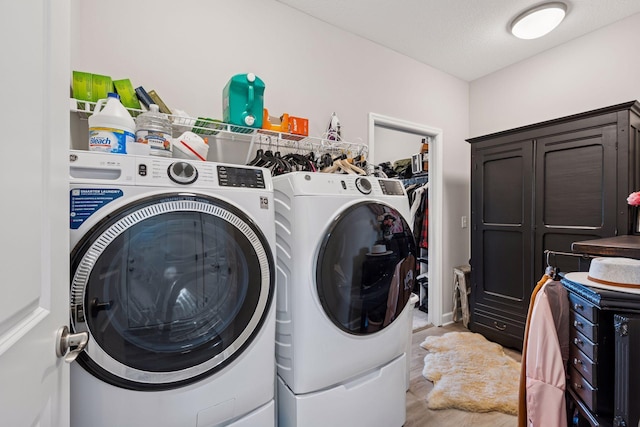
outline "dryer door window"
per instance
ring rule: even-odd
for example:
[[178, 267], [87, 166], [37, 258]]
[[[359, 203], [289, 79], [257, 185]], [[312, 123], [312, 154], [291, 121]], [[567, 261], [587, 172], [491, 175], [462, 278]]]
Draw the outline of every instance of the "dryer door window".
[[259, 331], [271, 304], [274, 288], [273, 260], [268, 244], [259, 229], [241, 212], [229, 204], [210, 198], [179, 195], [164, 196], [139, 202], [117, 212], [87, 235], [72, 254], [72, 292], [71, 296], [72, 324], [76, 331], [90, 332], [90, 343], [79, 359], [86, 369], [105, 381], [130, 389], [165, 389], [187, 384], [215, 372], [242, 353]]
[[316, 270], [316, 284], [319, 297], [326, 314], [341, 329], [349, 333], [363, 335], [377, 332], [391, 324], [400, 314], [406, 305], [413, 289], [416, 267], [416, 245], [414, 237], [407, 222], [398, 211], [386, 205], [375, 202], [365, 202], [351, 206], [335, 218], [327, 230], [320, 248]]

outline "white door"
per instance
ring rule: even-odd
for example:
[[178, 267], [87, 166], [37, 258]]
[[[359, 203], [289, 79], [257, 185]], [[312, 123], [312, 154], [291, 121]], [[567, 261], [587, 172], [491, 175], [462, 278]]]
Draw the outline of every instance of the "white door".
[[59, 326], [68, 325], [69, 260], [68, 225], [68, 178], [70, 43], [69, 1], [36, 0], [2, 1], [0, 8], [0, 40], [2, 56], [0, 71], [3, 86], [0, 113], [2, 140], [0, 169], [0, 424], [7, 426], [43, 426], [64, 427], [69, 425], [69, 367], [55, 352], [56, 332]]

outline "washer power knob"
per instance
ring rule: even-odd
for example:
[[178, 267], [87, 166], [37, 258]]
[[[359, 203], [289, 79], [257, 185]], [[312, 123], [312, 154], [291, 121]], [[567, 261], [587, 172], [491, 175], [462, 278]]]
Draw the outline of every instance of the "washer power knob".
[[360, 177], [355, 180], [356, 187], [361, 193], [366, 194], [370, 194], [372, 190], [372, 188], [371, 184], [369, 180], [365, 178]]
[[198, 177], [198, 171], [194, 166], [187, 162], [175, 162], [170, 165], [168, 169], [168, 175], [171, 180], [179, 184], [186, 185], [194, 183]]

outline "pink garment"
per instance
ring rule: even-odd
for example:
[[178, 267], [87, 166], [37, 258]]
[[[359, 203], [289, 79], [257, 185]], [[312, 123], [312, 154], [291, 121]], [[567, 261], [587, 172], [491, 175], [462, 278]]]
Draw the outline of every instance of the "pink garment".
[[527, 345], [526, 360], [526, 400], [528, 425], [535, 427], [567, 427], [567, 418], [565, 398], [566, 380], [566, 362], [568, 355], [569, 340], [568, 333], [569, 326], [568, 322], [569, 308], [568, 297], [566, 291], [560, 282], [550, 280], [545, 284], [536, 297], [531, 315]]
[[394, 272], [390, 286], [387, 302], [387, 308], [384, 321], [383, 326], [389, 325], [403, 309], [410, 297], [414, 284], [414, 280], [416, 264], [416, 259], [411, 253], [407, 257], [397, 263]]

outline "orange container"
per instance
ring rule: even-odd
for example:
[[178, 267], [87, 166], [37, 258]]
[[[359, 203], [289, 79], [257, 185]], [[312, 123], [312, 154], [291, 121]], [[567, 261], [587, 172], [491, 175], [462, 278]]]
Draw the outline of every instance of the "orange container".
[[[265, 107], [263, 110], [263, 114], [262, 129], [272, 130], [278, 132], [285, 132], [285, 133], [289, 131], [289, 115], [285, 112], [279, 119], [271, 116], [270, 117], [268, 111]], [[279, 121], [279, 123], [275, 122]]]
[[304, 118], [289, 116], [289, 133], [299, 135], [308, 136], [308, 119]]

